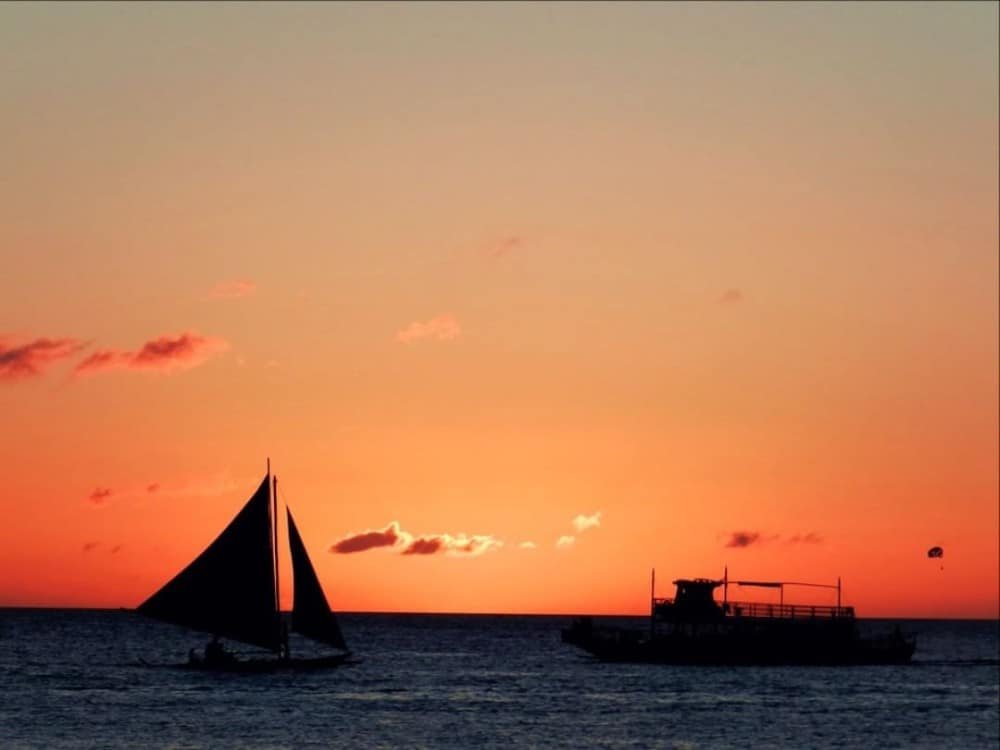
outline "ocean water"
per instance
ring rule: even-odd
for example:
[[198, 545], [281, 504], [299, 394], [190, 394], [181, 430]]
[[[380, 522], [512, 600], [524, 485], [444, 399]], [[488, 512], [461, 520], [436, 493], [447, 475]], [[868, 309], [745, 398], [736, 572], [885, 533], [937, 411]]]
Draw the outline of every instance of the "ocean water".
[[[190, 647], [204, 645], [204, 636], [121, 611], [27, 610], [0, 610], [0, 748], [301, 748], [308, 747], [397, 748], [562, 747], [651, 748], [1000, 747], [1000, 624], [996, 621], [902, 621], [903, 631], [918, 633], [915, 662], [908, 666], [812, 668], [723, 668], [601, 664], [558, 640], [570, 617], [342, 614], [343, 631], [362, 664], [326, 671], [294, 674], [224, 675], [191, 672], [166, 666], [183, 662]], [[304, 656], [309, 647], [293, 640], [293, 648]], [[889, 623], [869, 622], [864, 627], [887, 628]]]

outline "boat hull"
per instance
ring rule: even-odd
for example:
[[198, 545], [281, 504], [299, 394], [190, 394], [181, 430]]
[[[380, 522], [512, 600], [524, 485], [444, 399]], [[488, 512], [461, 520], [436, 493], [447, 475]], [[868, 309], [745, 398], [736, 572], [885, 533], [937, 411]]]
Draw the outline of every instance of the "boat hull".
[[879, 638], [865, 638], [857, 636], [850, 630], [827, 628], [768, 628], [740, 630], [725, 630], [699, 634], [674, 633], [650, 635], [639, 631], [589, 628], [578, 625], [563, 631], [561, 640], [584, 650], [603, 661], [614, 662], [725, 666], [738, 665], [868, 665], [909, 663], [915, 650], [915, 641], [896, 634]]

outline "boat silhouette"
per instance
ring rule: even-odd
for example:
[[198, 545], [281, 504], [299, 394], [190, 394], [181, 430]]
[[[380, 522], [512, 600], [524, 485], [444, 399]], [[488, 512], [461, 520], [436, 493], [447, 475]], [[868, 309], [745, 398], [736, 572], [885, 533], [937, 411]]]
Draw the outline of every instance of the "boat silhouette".
[[[562, 641], [581, 648], [603, 661], [705, 665], [825, 665], [901, 664], [910, 662], [916, 646], [914, 638], [903, 635], [899, 628], [878, 636], [865, 636], [860, 633], [853, 606], [841, 606], [839, 578], [837, 585], [780, 581], [733, 581], [737, 585], [780, 589], [780, 604], [728, 601], [729, 578], [727, 570], [722, 579], [693, 578], [675, 580], [676, 592], [672, 599], [660, 599], [655, 597], [655, 571], [653, 577], [648, 630], [597, 626], [590, 617], [577, 618], [570, 627], [562, 631]], [[785, 586], [813, 586], [838, 590], [836, 607], [784, 603]], [[723, 586], [723, 602], [715, 601], [714, 591]]]
[[[334, 648], [338, 652], [311, 658], [292, 658], [288, 643], [288, 625], [279, 610], [277, 478], [271, 475], [269, 460], [267, 472], [259, 487], [217, 538], [196, 558], [137, 608], [138, 613], [172, 624], [212, 634], [212, 640], [201, 654], [192, 648], [186, 668], [231, 672], [258, 672], [331, 668], [347, 662], [351, 656], [336, 618], [327, 601], [291, 513], [286, 506], [288, 535], [293, 575], [293, 604], [290, 630]], [[222, 646], [221, 638], [255, 646], [273, 654], [267, 658], [240, 659]]]

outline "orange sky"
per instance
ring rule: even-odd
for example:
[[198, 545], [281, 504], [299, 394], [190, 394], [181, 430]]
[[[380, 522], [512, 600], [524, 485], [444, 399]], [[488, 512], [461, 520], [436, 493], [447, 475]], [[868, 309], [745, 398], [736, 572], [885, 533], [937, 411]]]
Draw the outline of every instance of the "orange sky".
[[[676, 576], [719, 576], [844, 581], [844, 599], [864, 616], [998, 617], [998, 13], [996, 4], [817, 4], [733, 5], [0, 5], [0, 261], [0, 451], [7, 464], [0, 541], [0, 605], [134, 606], [194, 557], [242, 506], [271, 460], [333, 606], [343, 610], [519, 612], [645, 612], [650, 567], [656, 566], [663, 596]], [[337, 541], [397, 522], [396, 544], [343, 555], [328, 551]], [[401, 554], [414, 539], [437, 540], [436, 554]], [[946, 549], [942, 565], [925, 557], [934, 544]]]

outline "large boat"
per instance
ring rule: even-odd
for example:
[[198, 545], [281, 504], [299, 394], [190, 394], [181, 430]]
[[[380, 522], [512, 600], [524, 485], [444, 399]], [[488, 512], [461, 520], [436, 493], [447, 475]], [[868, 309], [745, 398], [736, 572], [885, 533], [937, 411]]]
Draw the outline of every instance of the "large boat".
[[[780, 603], [728, 601], [729, 580], [727, 571], [722, 579], [681, 579], [674, 581], [676, 592], [672, 599], [656, 598], [654, 572], [648, 630], [598, 626], [588, 617], [579, 618], [561, 634], [563, 641], [583, 649], [602, 661], [705, 665], [829, 665], [902, 664], [910, 661], [915, 650], [915, 639], [903, 635], [898, 626], [890, 632], [875, 636], [861, 635], [853, 607], [841, 606], [839, 578], [836, 585], [779, 581], [733, 581], [735, 585], [779, 589]], [[784, 602], [785, 586], [812, 586], [837, 589], [837, 604], [833, 606], [790, 604]], [[716, 601], [715, 592], [722, 586], [723, 601]]]
[[[259, 672], [329, 668], [348, 662], [350, 654], [337, 620], [330, 608], [290, 511], [286, 506], [288, 538], [293, 573], [293, 605], [290, 621], [292, 632], [335, 648], [338, 652], [311, 658], [292, 658], [288, 642], [288, 623], [279, 610], [277, 477], [272, 477], [269, 464], [262, 483], [231, 522], [199, 556], [136, 609], [139, 613], [162, 621], [211, 634], [212, 640], [201, 653], [191, 648], [186, 668], [231, 672]], [[272, 655], [262, 658], [241, 659], [223, 647], [221, 638], [257, 647]]]

